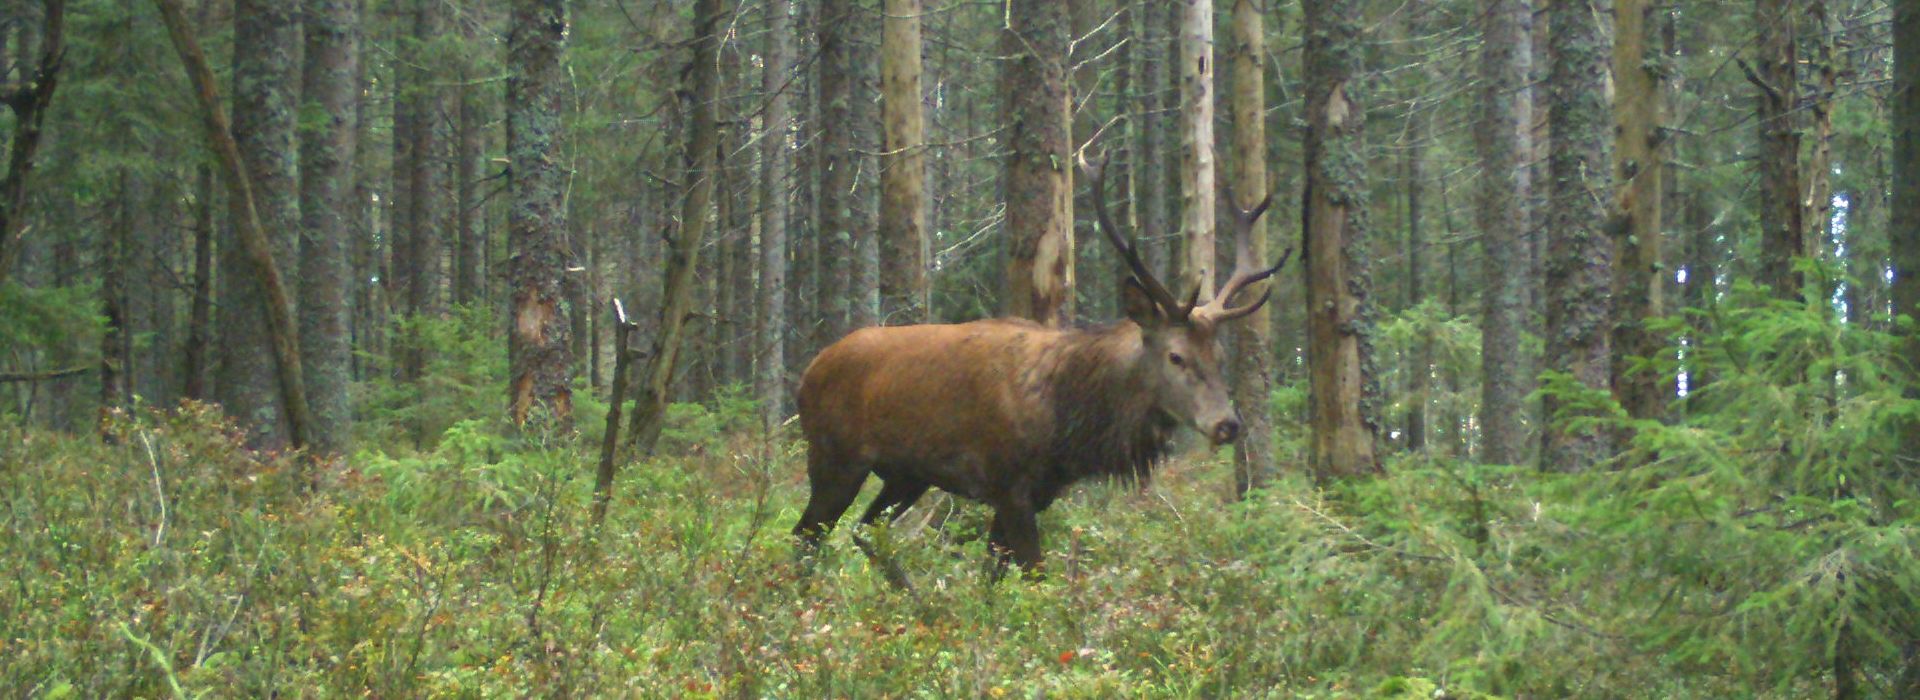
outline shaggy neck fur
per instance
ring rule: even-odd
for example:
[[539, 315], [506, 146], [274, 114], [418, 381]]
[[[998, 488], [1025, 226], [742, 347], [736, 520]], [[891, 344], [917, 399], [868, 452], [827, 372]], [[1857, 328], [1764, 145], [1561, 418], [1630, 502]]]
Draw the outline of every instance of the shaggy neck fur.
[[1101, 328], [1074, 331], [1052, 359], [1051, 397], [1055, 428], [1049, 456], [1054, 471], [1051, 480], [1057, 488], [1091, 477], [1122, 477], [1146, 481], [1164, 455], [1168, 441], [1177, 425], [1155, 407], [1137, 358], [1142, 354], [1138, 326], [1126, 321]]

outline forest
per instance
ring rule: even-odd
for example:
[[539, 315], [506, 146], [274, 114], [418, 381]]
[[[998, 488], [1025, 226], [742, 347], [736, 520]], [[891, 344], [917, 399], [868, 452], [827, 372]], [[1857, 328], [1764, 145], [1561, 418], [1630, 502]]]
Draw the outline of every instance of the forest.
[[[1920, 698], [1920, 2], [1888, 0], [0, 0], [0, 684], [11, 697], [679, 697]], [[884, 454], [978, 454], [997, 444], [1008, 463], [964, 485], [900, 475]], [[860, 453], [861, 519], [810, 503]], [[1071, 463], [1101, 475], [1032, 497], [1000, 495]], [[1080, 366], [1026, 347], [1120, 348]]]

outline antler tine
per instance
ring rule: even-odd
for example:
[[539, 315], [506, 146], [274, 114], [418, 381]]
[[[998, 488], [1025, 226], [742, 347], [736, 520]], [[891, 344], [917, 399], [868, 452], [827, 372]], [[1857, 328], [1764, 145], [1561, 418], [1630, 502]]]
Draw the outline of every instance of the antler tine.
[[1088, 163], [1084, 151], [1077, 156], [1078, 165], [1090, 177], [1097, 223], [1107, 240], [1116, 248], [1130, 268], [1132, 274], [1152, 301], [1169, 314], [1180, 313], [1176, 318], [1184, 317], [1186, 311], [1191, 311], [1191, 304], [1182, 308], [1168, 290], [1150, 271], [1133, 246], [1113, 223], [1107, 209], [1104, 185], [1104, 173], [1111, 153], [1103, 152], [1099, 165]]
[[1214, 322], [1230, 320], [1252, 313], [1267, 301], [1271, 292], [1270, 286], [1256, 301], [1238, 307], [1230, 306], [1233, 297], [1248, 286], [1269, 278], [1285, 265], [1291, 256], [1292, 248], [1287, 249], [1277, 263], [1270, 267], [1263, 267], [1251, 251], [1251, 233], [1255, 224], [1271, 205], [1273, 194], [1269, 193], [1251, 209], [1240, 208], [1230, 186], [1223, 186], [1224, 194], [1235, 221], [1235, 270], [1218, 293], [1199, 313]]

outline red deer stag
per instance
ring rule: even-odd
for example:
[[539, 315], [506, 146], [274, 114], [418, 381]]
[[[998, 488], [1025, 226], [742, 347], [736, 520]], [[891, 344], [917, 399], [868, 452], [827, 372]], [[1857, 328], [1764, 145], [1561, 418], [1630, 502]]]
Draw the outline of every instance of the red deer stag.
[[[1102, 169], [1080, 160], [1091, 179], [1099, 227], [1131, 269], [1122, 293], [1127, 319], [1096, 328], [1057, 329], [1021, 319], [990, 319], [958, 324], [863, 328], [821, 351], [805, 371], [798, 392], [799, 417], [808, 445], [809, 503], [794, 530], [804, 553], [811, 553], [855, 499], [869, 474], [877, 474], [885, 484], [860, 520], [869, 525], [891, 510], [895, 519], [932, 487], [988, 504], [995, 510], [988, 539], [996, 555], [995, 579], [1004, 571], [1008, 557], [1032, 574], [1043, 558], [1035, 519], [1072, 483], [1098, 476], [1149, 477], [1178, 426], [1191, 426], [1217, 444], [1235, 441], [1242, 429], [1224, 380], [1218, 331], [1223, 323], [1253, 313], [1265, 303], [1271, 290], [1238, 307], [1230, 303], [1240, 291], [1273, 275], [1290, 257], [1291, 249], [1271, 268], [1251, 256], [1249, 232], [1272, 198], [1236, 213], [1236, 270], [1209, 303], [1196, 307], [1198, 288], [1182, 303], [1153, 275], [1107, 214]], [[902, 586], [905, 578], [890, 568], [888, 577]]]

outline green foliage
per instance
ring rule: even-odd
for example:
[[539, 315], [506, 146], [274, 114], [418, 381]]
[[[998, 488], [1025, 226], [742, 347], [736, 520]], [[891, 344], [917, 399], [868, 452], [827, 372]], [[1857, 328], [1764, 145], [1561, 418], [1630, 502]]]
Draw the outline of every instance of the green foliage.
[[41, 353], [53, 364], [65, 367], [92, 363], [97, 356], [99, 335], [106, 323], [105, 317], [99, 312], [98, 288], [92, 284], [68, 287], [28, 287], [9, 283], [0, 287], [0, 337], [6, 337], [15, 351]]
[[390, 336], [396, 353], [407, 347], [427, 348], [421, 379], [415, 383], [397, 382], [385, 368], [396, 363], [396, 358], [362, 356], [380, 370], [369, 372], [371, 378], [354, 388], [356, 443], [390, 445], [406, 441], [429, 447], [426, 436], [439, 436], [463, 420], [493, 421], [497, 431], [505, 420], [507, 359], [500, 331], [488, 308], [462, 306], [443, 316], [397, 318]]

